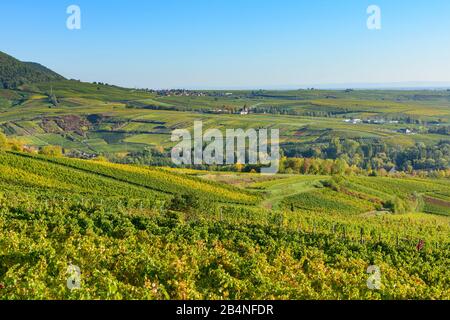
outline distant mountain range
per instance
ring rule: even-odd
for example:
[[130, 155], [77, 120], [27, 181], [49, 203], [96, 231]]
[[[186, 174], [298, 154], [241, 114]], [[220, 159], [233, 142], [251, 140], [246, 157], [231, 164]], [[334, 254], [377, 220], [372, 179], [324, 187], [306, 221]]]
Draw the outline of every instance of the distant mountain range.
[[267, 90], [282, 91], [314, 89], [321, 90], [343, 90], [347, 89], [362, 90], [400, 90], [398, 91], [407, 90], [437, 90], [450, 89], [450, 82], [423, 82], [417, 81], [415, 82], [404, 82], [382, 83], [346, 83], [324, 84], [311, 84], [289, 85], [274, 85], [252, 86], [206, 86], [178, 86], [188, 90], [223, 90], [221, 91], [230, 90], [230, 91], [237, 90]]
[[[421, 89], [425, 90], [440, 89], [450, 88], [450, 82], [441, 82], [411, 81], [409, 82], [402, 82], [380, 83], [354, 83], [332, 84], [321, 84], [314, 86], [309, 86], [309, 87], [319, 89], [350, 89], [370, 89], [368, 90], [383, 89], [408, 90]], [[304, 87], [308, 88], [308, 86]]]
[[24, 84], [46, 82], [52, 81], [65, 80], [64, 77], [49, 69], [37, 63], [20, 61], [0, 51], [0, 88], [10, 89], [14, 89]]

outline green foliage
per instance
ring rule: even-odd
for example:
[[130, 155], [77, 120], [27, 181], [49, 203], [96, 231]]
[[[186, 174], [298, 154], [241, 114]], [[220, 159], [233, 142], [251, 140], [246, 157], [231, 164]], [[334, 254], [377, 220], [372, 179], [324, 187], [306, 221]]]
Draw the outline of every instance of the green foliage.
[[384, 205], [385, 208], [392, 211], [394, 213], [399, 214], [403, 214], [411, 212], [410, 207], [406, 201], [396, 196], [391, 200], [388, 200]]
[[[117, 211], [114, 204], [96, 204], [90, 201], [35, 198], [8, 194], [0, 203], [0, 281], [3, 285], [2, 299], [396, 299], [449, 299], [449, 290], [445, 280], [450, 276], [447, 264], [450, 253], [446, 247], [431, 250], [428, 246], [423, 252], [417, 252], [414, 245], [401, 246], [377, 241], [365, 244], [353, 244], [334, 235], [326, 235], [319, 219], [314, 226], [314, 232], [301, 232], [279, 227], [279, 223], [267, 225], [248, 222], [242, 219], [238, 223], [203, 219], [187, 221], [188, 216], [172, 213], [151, 214], [128, 207]], [[382, 271], [382, 289], [377, 291], [369, 290], [366, 285], [367, 276], [366, 269], [371, 264], [378, 264]], [[81, 268], [81, 289], [71, 291], [66, 287], [67, 269], [70, 263]], [[304, 229], [312, 226], [302, 222]]]
[[198, 197], [193, 194], [183, 194], [181, 195], [176, 195], [172, 200], [170, 205], [170, 209], [175, 211], [188, 212], [192, 210], [195, 210], [200, 208], [201, 202], [200, 204], [201, 200]]
[[[447, 91], [339, 91], [317, 90], [273, 91], [233, 91], [231, 95], [218, 91], [193, 91], [173, 90], [166, 92], [147, 90], [128, 89], [101, 83], [87, 83], [54, 79], [50, 82], [42, 80], [31, 85], [21, 85], [19, 90], [0, 90], [0, 109], [9, 111], [0, 113], [0, 122], [3, 130], [10, 136], [19, 137], [29, 146], [59, 145], [68, 150], [107, 155], [114, 162], [154, 165], [172, 165], [168, 151], [174, 145], [170, 140], [171, 128], [183, 128], [190, 129], [194, 120], [203, 120], [206, 127], [223, 130], [231, 128], [280, 128], [282, 153], [288, 158], [287, 167], [281, 172], [292, 173], [323, 174], [357, 173], [364, 170], [373, 171], [373, 175], [383, 175], [393, 169], [408, 172], [415, 170], [444, 170], [450, 168], [450, 145], [445, 124], [450, 122], [450, 112], [447, 107], [449, 96]], [[156, 157], [151, 157], [142, 150], [146, 147], [161, 147], [167, 151]], [[58, 112], [54, 125], [50, 126], [46, 114], [49, 108], [57, 106]], [[86, 125], [62, 122], [67, 116], [76, 116], [81, 118]], [[233, 171], [233, 166], [213, 167], [203, 165], [202, 169]], [[259, 171], [259, 166], [252, 165], [241, 168], [243, 172]], [[250, 110], [250, 114], [244, 117], [237, 113], [246, 105]], [[344, 119], [359, 119], [366, 121], [358, 124], [344, 123]], [[311, 159], [299, 165], [297, 158]], [[32, 66], [41, 73], [45, 71], [44, 67]], [[403, 133], [406, 128], [412, 130], [415, 134]]]
[[[218, 91], [191, 92], [182, 90], [160, 91], [128, 89], [106, 84], [69, 81], [40, 65], [21, 62], [0, 52], [0, 88], [0, 102], [0, 130], [12, 137], [8, 143], [0, 133], [0, 149], [13, 149], [0, 154], [0, 299], [450, 299], [449, 271], [450, 197], [450, 156], [448, 95], [447, 91], [338, 91], [316, 90], [274, 91], [233, 91], [231, 95]], [[280, 164], [282, 175], [267, 177], [243, 173], [260, 170], [260, 166], [198, 167], [213, 170], [240, 170], [239, 174], [212, 174], [204, 178], [199, 171], [149, 167], [145, 164], [170, 166], [171, 131], [176, 128], [190, 128], [195, 120], [203, 120], [206, 128], [280, 128], [283, 158]], [[367, 289], [367, 266], [375, 264], [382, 269], [382, 289], [375, 291]], [[79, 266], [82, 272], [81, 289], [72, 291], [67, 288], [67, 267], [72, 264]], [[73, 154], [104, 155], [94, 162], [60, 157], [62, 148], [45, 145], [62, 146]], [[39, 155], [21, 153], [25, 146], [43, 147]], [[362, 118], [367, 123], [351, 124], [342, 120]], [[419, 240], [426, 241], [422, 251], [415, 248]], [[251, 113], [244, 116], [237, 114], [245, 106]], [[384, 121], [377, 124], [367, 121], [374, 117]], [[406, 135], [405, 128], [413, 130], [416, 134]]]
[[8, 141], [4, 133], [0, 132], [0, 150], [5, 150], [8, 145]]
[[48, 69], [39, 64], [26, 62], [22, 62], [10, 56], [0, 52], [0, 86], [6, 89], [12, 88], [16, 88], [24, 84], [40, 82], [45, 82], [59, 80], [63, 80], [63, 77]]
[[[447, 262], [450, 257], [448, 246], [449, 221], [447, 217], [397, 215], [365, 217], [359, 215], [372, 209], [375, 204], [355, 192], [358, 186], [367, 191], [385, 186], [403, 190], [411, 190], [415, 181], [389, 178], [345, 177], [336, 176], [327, 178], [340, 186], [340, 193], [328, 188], [318, 188], [320, 181], [328, 181], [323, 177], [274, 177], [259, 184], [262, 189], [276, 187], [287, 195], [290, 191], [284, 186], [291, 185], [301, 189], [301, 193], [284, 197], [282, 203], [288, 205], [288, 210], [266, 210], [255, 205], [234, 204], [233, 191], [242, 196], [248, 193], [217, 183], [209, 183], [164, 169], [124, 166], [100, 162], [38, 156], [7, 152], [0, 155], [0, 282], [4, 287], [1, 292], [2, 299], [446, 299], [450, 298], [447, 280], [450, 276]], [[377, 264], [382, 269], [382, 289], [375, 292], [366, 288], [367, 266]], [[81, 268], [81, 289], [72, 291], [67, 288], [67, 268], [72, 264]], [[418, 252], [415, 248], [417, 239], [425, 239], [425, 250]], [[426, 179], [416, 182], [418, 191], [433, 183]], [[220, 201], [208, 194], [212, 190], [223, 192]], [[159, 176], [168, 181], [159, 185]], [[351, 182], [358, 185], [350, 190]], [[172, 193], [167, 189], [172, 183]], [[168, 192], [156, 192], [157, 188]]]
[[198, 178], [176, 173], [165, 169], [122, 165], [105, 162], [89, 161], [83, 161], [74, 159], [60, 158], [46, 158], [43, 160], [93, 173], [100, 174], [121, 181], [126, 181], [146, 188], [173, 195], [182, 194], [196, 194], [197, 197], [208, 199], [213, 201], [250, 204], [255, 203], [257, 197], [245, 191], [242, 192], [232, 187], [217, 184], [217, 183], [205, 181]]
[[63, 154], [62, 148], [58, 146], [44, 146], [40, 149], [39, 153], [43, 155], [58, 157], [62, 156]]
[[327, 187], [337, 192], [339, 192], [341, 188], [342, 178], [343, 177], [337, 176], [333, 176], [331, 179], [322, 181], [323, 186], [326, 187]]

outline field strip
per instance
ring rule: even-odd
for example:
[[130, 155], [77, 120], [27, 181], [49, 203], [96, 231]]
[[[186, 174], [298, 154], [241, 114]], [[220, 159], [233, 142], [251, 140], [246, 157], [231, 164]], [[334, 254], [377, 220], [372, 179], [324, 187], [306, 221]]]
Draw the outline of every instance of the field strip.
[[[305, 193], [312, 191], [316, 189], [313, 184], [323, 179], [320, 175], [316, 177], [308, 177], [308, 179], [303, 179], [303, 181], [299, 181], [292, 183], [288, 183], [291, 182], [284, 179], [279, 180], [281, 181], [276, 181], [273, 185], [266, 189], [269, 193], [269, 198], [261, 203], [261, 206], [272, 209], [272, 207], [276, 209], [279, 204], [280, 200], [281, 200], [287, 197]], [[288, 179], [291, 180], [296, 180], [294, 179]]]
[[[170, 195], [175, 195], [179, 193], [175, 192], [171, 192], [152, 187], [135, 182], [111, 176], [107, 174], [101, 173], [94, 171], [88, 169], [80, 168], [76, 166], [64, 163], [61, 163], [52, 159], [46, 159], [30, 156], [25, 154], [10, 152], [9, 153], [23, 157], [44, 162], [50, 163], [64, 167], [70, 168], [77, 171], [99, 176], [119, 182], [142, 188], [163, 194]], [[224, 203], [228, 204], [233, 203], [238, 205], [247, 206], [255, 206], [252, 204], [237, 202], [230, 200], [227, 201], [217, 200], [218, 203]]]
[[172, 195], [175, 193], [171, 193], [147, 186], [142, 185], [138, 183], [132, 182], [122, 179], [110, 176], [106, 174], [100, 173], [86, 169], [79, 168], [75, 166], [60, 163], [56, 161], [52, 161], [51, 159], [44, 159], [17, 153], [12, 153], [12, 154], [26, 158], [30, 158], [34, 160], [38, 160], [38, 161], [51, 163], [62, 167], [66, 167], [72, 169], [76, 171], [87, 173], [92, 175], [96, 175], [102, 177], [115, 181], [135, 186], [149, 190], [155, 191], [164, 194], [168, 194]]

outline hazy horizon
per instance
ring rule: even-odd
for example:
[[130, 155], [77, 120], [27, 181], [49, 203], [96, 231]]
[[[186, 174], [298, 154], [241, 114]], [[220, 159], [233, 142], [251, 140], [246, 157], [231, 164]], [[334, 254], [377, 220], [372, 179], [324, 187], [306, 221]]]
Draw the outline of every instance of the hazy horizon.
[[[427, 82], [423, 81], [409, 81], [405, 82], [383, 83], [344, 83], [322, 84], [324, 83], [314, 84], [284, 85], [268, 85], [256, 87], [257, 86], [251, 86], [235, 87], [231, 86], [215, 87], [211, 86], [195, 87], [190, 86], [166, 87], [152, 87], [152, 88], [140, 86], [130, 87], [122, 86], [126, 88], [161, 90], [177, 89], [196, 90], [219, 90], [223, 91], [228, 90], [232, 91], [237, 90], [273, 90], [277, 91], [290, 90], [306, 90], [310, 89], [325, 90], [342, 90], [346, 89], [363, 90], [445, 90], [450, 88], [450, 81], [435, 82], [431, 81]], [[76, 79], [60, 74], [69, 80], [73, 80], [85, 82], [93, 82], [82, 79]], [[22, 60], [20, 61], [40, 64], [40, 61], [35, 61], [31, 60]], [[107, 83], [111, 85], [118, 85], [114, 83]], [[51, 70], [58, 73], [58, 70]], [[96, 83], [100, 81], [92, 81]], [[1, 49], [0, 52], [4, 52]]]
[[[450, 11], [450, 2], [443, 0], [424, 1], [352, 0], [337, 3], [324, 0], [312, 2], [294, 0], [272, 1], [268, 0], [228, 1], [220, 0], [212, 2], [201, 0], [184, 1], [178, 0], [140, 2], [132, 6], [125, 1], [80, 1], [55, 3], [49, 0], [38, 2], [26, 0], [19, 2], [1, 2], [0, 7], [0, 36], [2, 40], [1, 50], [23, 61], [39, 62], [66, 77], [89, 82], [104, 82], [130, 88], [247, 89], [291, 89], [312, 87], [319, 88], [433, 88], [450, 86], [450, 44], [446, 39], [450, 24], [446, 13]], [[67, 9], [73, 3], [81, 8], [81, 30], [70, 30], [66, 27]], [[381, 8], [381, 30], [367, 29], [367, 7], [374, 4]]]
[[303, 89], [305, 90], [309, 89], [326, 90], [343, 90], [347, 89], [362, 90], [443, 90], [450, 89], [450, 81], [437, 82], [407, 81], [409, 82], [387, 83], [345, 83], [323, 84], [314, 84], [284, 85], [269, 85], [257, 87], [253, 86], [233, 87], [234, 86], [224, 87], [195, 87], [185, 86], [169, 88], [147, 88], [150, 89], [175, 89], [198, 90], [260, 90], [299, 90]]

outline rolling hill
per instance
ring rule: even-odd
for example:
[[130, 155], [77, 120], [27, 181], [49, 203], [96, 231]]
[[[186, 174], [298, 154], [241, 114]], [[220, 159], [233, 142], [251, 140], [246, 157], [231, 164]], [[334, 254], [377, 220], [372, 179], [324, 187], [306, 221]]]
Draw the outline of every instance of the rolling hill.
[[[174, 90], [167, 92], [123, 88], [107, 84], [67, 80], [41, 65], [23, 62], [0, 53], [0, 131], [6, 134], [6, 144], [0, 147], [0, 299], [449, 299], [450, 169], [450, 130], [449, 91], [323, 91], [316, 90], [278, 91], [189, 92]], [[193, 121], [203, 120], [205, 129], [252, 128], [280, 128], [283, 156], [280, 174], [269, 177], [219, 166], [204, 168], [170, 168], [171, 130], [192, 127]], [[382, 271], [382, 286], [375, 292], [367, 287], [367, 267], [376, 264]], [[73, 264], [81, 268], [80, 290], [67, 290], [67, 268]], [[65, 156], [42, 155], [48, 145], [60, 146]], [[245, 105], [252, 111], [244, 116], [238, 111]]]
[[[345, 192], [339, 193], [323, 185], [326, 176], [292, 176], [280, 175], [267, 180], [258, 175], [246, 174], [228, 178], [232, 180], [250, 181], [248, 185], [240, 188], [198, 177], [202, 172], [120, 165], [99, 161], [79, 160], [4, 151], [0, 154], [0, 269], [1, 297], [5, 299], [446, 299], [450, 298], [448, 260], [450, 255], [448, 244], [449, 220], [448, 216], [418, 213], [395, 215], [384, 212], [371, 212], [377, 199], [387, 199], [392, 193], [404, 197], [417, 190], [431, 196], [438, 192], [444, 200], [448, 180], [395, 179], [372, 177], [351, 177], [341, 184]], [[372, 264], [379, 265], [383, 273], [381, 290], [374, 291], [367, 288], [367, 267]], [[79, 290], [66, 290], [67, 269], [72, 263], [81, 269], [81, 286]], [[266, 200], [279, 203], [279, 209], [265, 209], [260, 197], [251, 196], [259, 192]], [[418, 238], [426, 241], [423, 250], [416, 250]], [[280, 190], [286, 190], [284, 200]]]
[[[439, 170], [450, 168], [450, 113], [449, 109], [450, 91], [446, 90], [301, 90], [279, 91], [260, 90], [246, 91], [201, 91], [130, 89], [102, 83], [88, 83], [72, 80], [67, 80], [38, 64], [21, 62], [5, 54], [0, 54], [0, 131], [28, 146], [39, 148], [48, 145], [59, 145], [68, 153], [86, 153], [105, 156], [113, 162], [138, 163], [152, 165], [170, 165], [171, 132], [178, 128], [191, 129], [194, 121], [203, 120], [205, 128], [224, 130], [228, 128], [278, 128], [280, 132], [280, 146], [287, 158], [312, 158], [330, 159], [345, 158], [348, 164], [367, 170], [410, 170]], [[241, 115], [240, 111], [245, 105], [250, 111], [248, 115]], [[149, 149], [152, 154], [151, 160], [147, 155]], [[427, 150], [421, 153], [424, 144]]]
[[47, 82], [51, 81], [64, 80], [64, 77], [49, 69], [37, 63], [31, 62], [22, 62], [0, 51], [0, 87], [7, 89], [13, 89], [25, 84]]
[[118, 196], [132, 198], [159, 198], [169, 200], [176, 196], [191, 196], [210, 204], [214, 202], [228, 204], [253, 204], [258, 200], [256, 196], [233, 187], [170, 171], [166, 169], [134, 166], [129, 166], [98, 161], [86, 161], [75, 159], [50, 157], [21, 153], [0, 153], [0, 184], [4, 190], [13, 189], [19, 186], [33, 188], [37, 191], [42, 192], [70, 193], [75, 191], [85, 195], [111, 197]]

